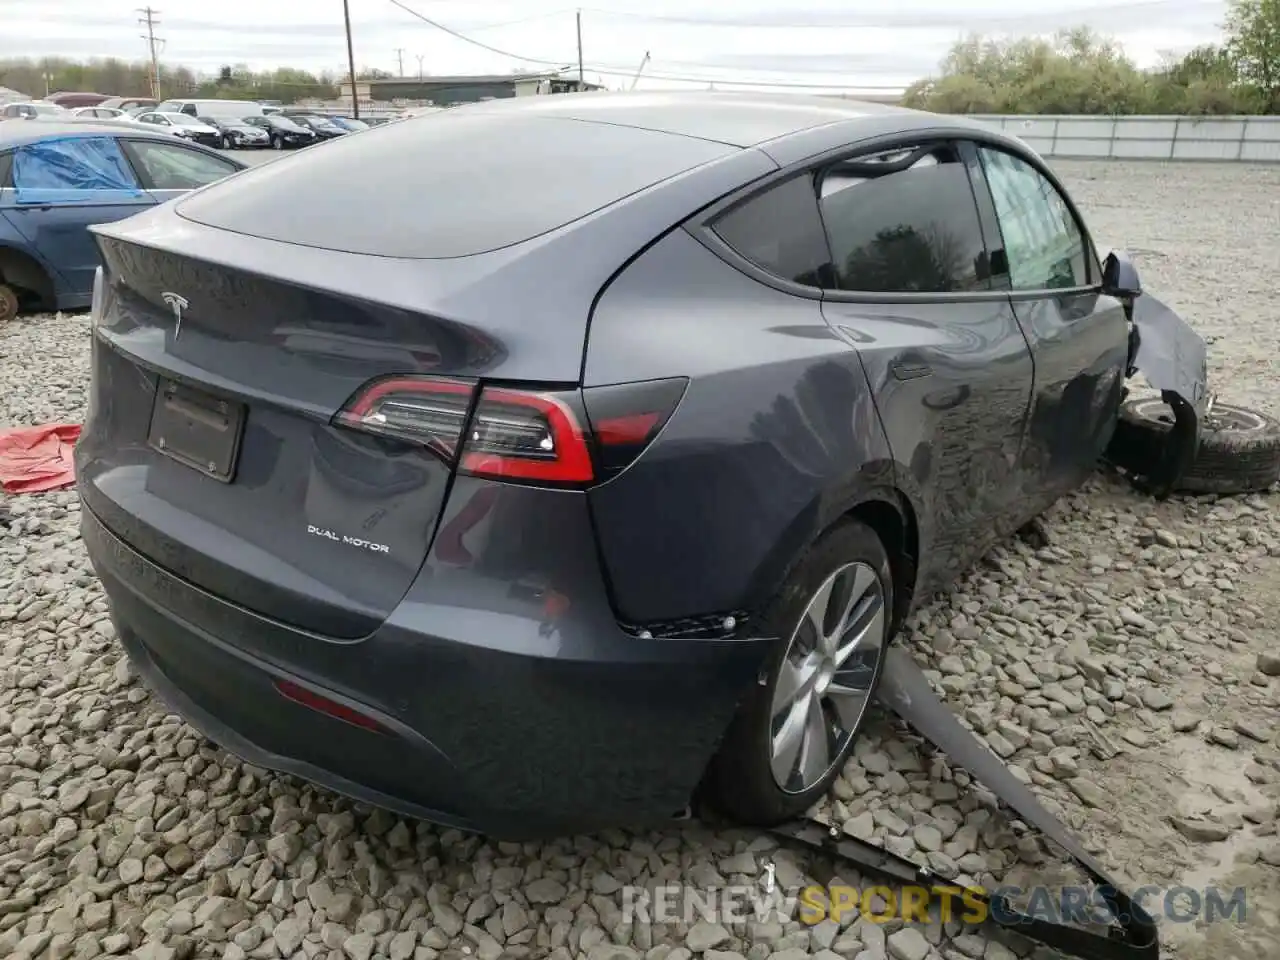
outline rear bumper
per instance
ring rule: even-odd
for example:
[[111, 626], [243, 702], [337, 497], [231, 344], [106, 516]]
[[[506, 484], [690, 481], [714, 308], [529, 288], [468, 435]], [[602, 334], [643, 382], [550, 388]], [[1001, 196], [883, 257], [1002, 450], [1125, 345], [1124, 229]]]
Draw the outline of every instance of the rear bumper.
[[[520, 586], [529, 578], [513, 576], [526, 563], [507, 545], [498, 559], [490, 543], [480, 561], [443, 532], [406, 599], [381, 628], [360, 641], [338, 641], [300, 631], [222, 600], [172, 575], [116, 538], [87, 506], [82, 506], [82, 532], [91, 560], [104, 585], [122, 644], [151, 688], [206, 736], [255, 765], [293, 774], [360, 800], [411, 816], [507, 839], [526, 839], [661, 822], [687, 804], [744, 690], [753, 682], [764, 652], [757, 640], [641, 639], [623, 632], [609, 614], [582, 499], [577, 495], [505, 487], [502, 492], [554, 513], [572, 564], [559, 560], [551, 586]], [[287, 679], [377, 721], [383, 730], [372, 732], [285, 699], [273, 683]], [[460, 478], [450, 502], [469, 502], [479, 493]]]

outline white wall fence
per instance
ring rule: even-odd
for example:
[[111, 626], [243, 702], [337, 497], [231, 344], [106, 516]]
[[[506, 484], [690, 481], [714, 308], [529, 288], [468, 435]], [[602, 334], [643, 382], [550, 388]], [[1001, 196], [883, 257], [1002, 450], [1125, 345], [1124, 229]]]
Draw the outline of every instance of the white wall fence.
[[1061, 158], [1212, 161], [1257, 163], [1280, 163], [1280, 116], [1185, 117], [1181, 116], [1128, 116], [1114, 117], [1058, 115], [972, 115], [972, 119], [987, 122], [1021, 138], [1043, 156]]

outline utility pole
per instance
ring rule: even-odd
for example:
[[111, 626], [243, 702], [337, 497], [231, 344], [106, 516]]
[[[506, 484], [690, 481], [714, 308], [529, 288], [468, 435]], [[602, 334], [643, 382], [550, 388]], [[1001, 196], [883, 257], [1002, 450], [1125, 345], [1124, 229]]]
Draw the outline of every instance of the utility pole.
[[348, 56], [349, 74], [351, 86], [352, 115], [354, 119], [359, 119], [359, 110], [356, 73], [349, 10], [349, 0], [343, 0], [344, 18]]
[[423, 63], [425, 58], [424, 55], [415, 55], [418, 62], [418, 79], [421, 83], [424, 77]]
[[148, 32], [142, 37], [148, 41], [151, 65], [151, 83], [152, 97], [158, 101], [161, 99], [160, 86], [160, 75], [156, 45], [158, 39], [155, 35], [154, 28], [160, 23], [156, 16], [159, 12], [148, 6], [137, 10], [142, 16], [138, 22], [146, 26]]
[[404, 48], [396, 48], [396, 52], [398, 61], [398, 75], [401, 79], [404, 77], [403, 56], [404, 52]]
[[583, 89], [584, 81], [582, 37], [581, 9], [579, 9], [576, 13], [578, 68], [579, 90]]

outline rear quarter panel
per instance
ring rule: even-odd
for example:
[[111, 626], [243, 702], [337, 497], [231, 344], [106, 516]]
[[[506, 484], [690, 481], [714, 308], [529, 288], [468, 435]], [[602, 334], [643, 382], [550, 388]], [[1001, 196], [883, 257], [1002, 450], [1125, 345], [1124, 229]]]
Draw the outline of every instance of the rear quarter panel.
[[673, 231], [636, 260], [606, 289], [592, 316], [585, 371], [585, 387], [684, 375], [691, 382], [675, 414], [645, 454], [618, 477], [590, 491], [590, 502], [617, 613], [633, 624], [756, 610], [777, 588], [791, 563], [833, 517], [872, 491], [893, 486], [890, 455], [858, 354], [824, 322], [819, 301], [792, 296], [761, 285], [729, 265], [683, 230]]

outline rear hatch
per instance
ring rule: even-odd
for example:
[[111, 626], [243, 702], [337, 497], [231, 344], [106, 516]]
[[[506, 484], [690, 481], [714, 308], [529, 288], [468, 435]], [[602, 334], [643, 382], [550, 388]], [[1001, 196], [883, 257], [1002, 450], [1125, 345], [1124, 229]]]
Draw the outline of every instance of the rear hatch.
[[[559, 121], [560, 136], [538, 136], [506, 117], [502, 132], [481, 121], [448, 153], [399, 152], [343, 156], [385, 134], [380, 130], [234, 177], [151, 214], [95, 230], [106, 266], [96, 304], [91, 414], [76, 455], [85, 505], [134, 549], [195, 585], [273, 619], [332, 637], [353, 639], [370, 633], [401, 601], [425, 559], [450, 487], [458, 441], [484, 381], [543, 391], [577, 386], [591, 299], [624, 255], [595, 240], [569, 241], [557, 252], [544, 242], [528, 257], [519, 244], [726, 152], [722, 145], [627, 128]], [[520, 422], [520, 412], [504, 406], [489, 426], [497, 444], [537, 442], [536, 424]], [[564, 177], [556, 165], [570, 158], [596, 168], [591, 189], [535, 188]], [[546, 282], [548, 258], [573, 265], [580, 283]], [[399, 182], [414, 201], [389, 196], [383, 186]], [[352, 191], [353, 162], [365, 185]], [[394, 134], [433, 117], [388, 128]], [[616, 163], [620, 140], [630, 162]]]

